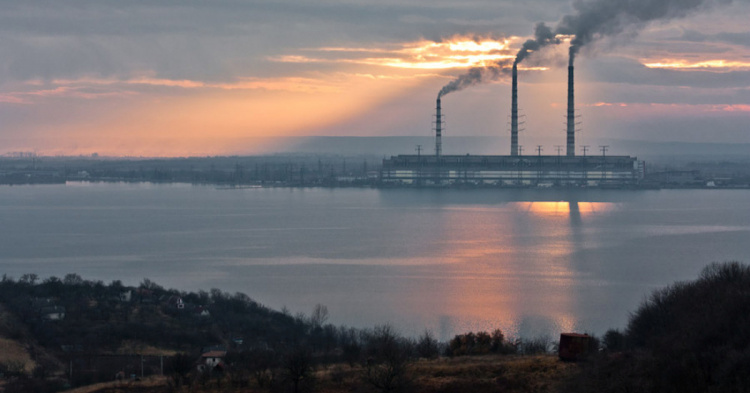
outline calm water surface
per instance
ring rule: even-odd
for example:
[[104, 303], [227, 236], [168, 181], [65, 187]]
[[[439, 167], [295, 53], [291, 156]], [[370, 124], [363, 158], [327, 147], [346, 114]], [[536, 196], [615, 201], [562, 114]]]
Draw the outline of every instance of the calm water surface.
[[651, 290], [679, 280], [693, 279], [708, 262], [731, 260], [750, 262], [750, 192], [713, 190], [610, 191], [580, 190], [403, 190], [274, 188], [223, 190], [208, 186], [175, 185], [69, 183], [65, 185], [0, 187], [0, 272], [16, 277], [32, 272], [44, 277], [78, 273], [87, 279], [120, 280], [134, 286], [147, 277], [164, 286], [187, 290], [216, 288], [244, 292], [269, 307], [309, 313], [317, 303], [328, 305], [332, 322], [363, 327], [389, 322], [409, 336], [428, 328], [444, 339], [461, 332], [500, 328], [514, 336], [555, 335], [562, 331], [588, 331], [600, 334], [611, 327], [624, 328], [628, 316]]

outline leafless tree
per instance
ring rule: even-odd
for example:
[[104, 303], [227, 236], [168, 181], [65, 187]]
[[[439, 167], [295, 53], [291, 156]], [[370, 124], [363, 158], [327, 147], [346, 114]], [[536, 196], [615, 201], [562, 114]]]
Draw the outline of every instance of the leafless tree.
[[383, 392], [404, 391], [411, 383], [408, 373], [408, 368], [412, 361], [412, 349], [409, 341], [397, 335], [392, 327], [386, 325], [375, 328], [367, 343], [367, 351], [368, 357], [365, 369], [365, 380], [373, 386]]

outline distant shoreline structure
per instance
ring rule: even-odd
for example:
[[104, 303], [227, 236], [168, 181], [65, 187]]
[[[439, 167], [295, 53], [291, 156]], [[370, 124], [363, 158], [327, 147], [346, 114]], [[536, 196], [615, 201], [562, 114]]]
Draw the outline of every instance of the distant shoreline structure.
[[175, 158], [48, 157], [38, 156], [0, 157], [0, 185], [42, 184], [64, 184], [68, 182], [132, 182], [206, 184], [229, 189], [269, 187], [291, 187], [462, 188], [466, 189], [479, 188], [513, 189], [518, 188], [617, 188], [640, 189], [671, 188], [750, 189], [750, 156], [734, 158], [725, 155], [708, 159], [665, 157], [641, 164], [641, 157], [602, 154], [571, 157], [551, 155], [522, 155], [514, 156], [444, 154], [438, 162], [434, 154], [412, 154], [389, 156], [297, 153], [256, 156], [230, 156]]
[[[80, 154], [71, 154], [63, 155], [32, 149], [6, 148], [0, 151], [0, 160], [25, 158], [50, 159], [137, 160], [172, 159], [186, 159], [253, 156], [306, 155], [364, 156], [369, 155], [378, 157], [407, 154], [415, 154], [417, 145], [423, 146], [422, 155], [433, 154], [434, 136], [420, 135], [403, 136], [326, 136], [259, 138], [240, 138], [232, 144], [236, 149], [215, 155], [210, 152], [167, 156], [138, 154], [114, 155], [91, 149]], [[684, 157], [688, 156], [707, 159], [737, 158], [744, 157], [750, 159], [750, 142], [722, 143], [709, 142], [651, 141], [611, 138], [591, 138], [587, 141], [591, 146], [608, 145], [612, 147], [608, 154], [617, 155], [629, 154], [651, 162], [656, 159], [680, 156]], [[488, 135], [458, 136], [442, 135], [442, 153], [448, 155], [460, 155], [468, 153], [475, 155], [491, 155], [504, 154], [509, 147], [503, 137]], [[528, 146], [544, 145], [545, 152], [554, 152], [553, 140], [545, 136], [528, 136], [525, 142], [527, 156], [533, 151]], [[243, 147], [257, 145], [257, 149]]]

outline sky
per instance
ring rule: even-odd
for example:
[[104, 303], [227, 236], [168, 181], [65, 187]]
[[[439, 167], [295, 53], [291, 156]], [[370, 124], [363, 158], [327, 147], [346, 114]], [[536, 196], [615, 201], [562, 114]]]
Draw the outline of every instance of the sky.
[[[484, 81], [442, 97], [446, 136], [494, 136], [509, 146], [510, 82], [508, 70], [523, 43], [532, 38], [539, 21], [553, 28], [555, 43], [534, 51], [519, 66], [519, 108], [524, 120], [521, 145], [541, 145], [551, 155], [555, 145], [564, 145], [568, 50], [576, 36], [575, 21], [602, 15], [594, 30], [578, 30], [579, 36], [588, 35], [575, 60], [578, 141], [595, 141], [609, 138], [640, 141], [750, 143], [750, 0], [631, 0], [639, 9], [623, 17], [606, 12], [609, 6], [626, 3], [619, 0], [430, 0], [203, 0], [0, 0], [0, 154], [29, 151], [42, 155], [191, 156], [265, 153], [280, 149], [281, 137], [330, 136], [431, 136], [436, 96], [443, 86], [472, 71], [484, 77]], [[642, 9], [655, 5], [674, 5], [677, 11]]]

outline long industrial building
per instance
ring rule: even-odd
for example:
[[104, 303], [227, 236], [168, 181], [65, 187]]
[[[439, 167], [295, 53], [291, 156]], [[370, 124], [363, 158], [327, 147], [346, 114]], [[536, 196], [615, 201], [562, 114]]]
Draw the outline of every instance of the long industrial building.
[[564, 186], [617, 186], [636, 185], [644, 177], [644, 163], [631, 156], [580, 156], [576, 157], [540, 155], [535, 156], [455, 155], [445, 155], [438, 157], [434, 155], [400, 155], [383, 160], [382, 181], [388, 184], [417, 185], [449, 185], [453, 184], [509, 186], [537, 186], [541, 187]]
[[441, 100], [437, 98], [435, 126], [435, 155], [399, 155], [383, 160], [381, 180], [384, 184], [424, 186], [436, 186], [459, 185], [526, 187], [531, 186], [544, 187], [567, 186], [607, 187], [628, 187], [638, 185], [645, 176], [645, 163], [632, 156], [606, 156], [606, 146], [602, 150], [602, 155], [575, 156], [575, 137], [574, 70], [572, 65], [568, 67], [568, 95], [565, 155], [520, 155], [518, 141], [518, 120], [517, 67], [514, 63], [512, 73], [511, 144], [510, 155], [443, 155]]

